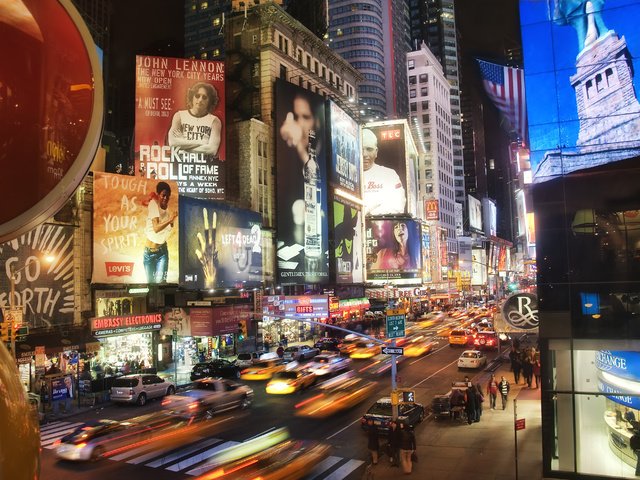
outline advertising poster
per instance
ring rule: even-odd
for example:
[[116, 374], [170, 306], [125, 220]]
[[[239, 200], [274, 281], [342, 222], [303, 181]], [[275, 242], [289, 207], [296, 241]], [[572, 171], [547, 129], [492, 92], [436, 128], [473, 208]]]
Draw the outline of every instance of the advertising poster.
[[472, 248], [472, 267], [471, 284], [474, 286], [480, 286], [485, 287], [487, 283], [487, 259], [486, 250], [478, 248]]
[[0, 277], [0, 309], [8, 309], [10, 305], [11, 271], [15, 272], [14, 277], [15, 288], [14, 305], [23, 305], [23, 323], [31, 328], [52, 326], [73, 323], [74, 295], [73, 226], [42, 225], [12, 241], [0, 244], [0, 263], [2, 270]]
[[135, 175], [145, 178], [177, 181], [180, 195], [200, 198], [221, 200], [225, 198], [224, 183], [225, 144], [224, 113], [225, 83], [224, 62], [147, 56], [136, 56], [135, 145]]
[[432, 282], [431, 265], [431, 247], [430, 234], [427, 226], [425, 225], [422, 229], [422, 266], [423, 270], [422, 277], [423, 283], [428, 283]]
[[73, 377], [70, 375], [65, 375], [67, 376], [51, 379], [51, 401], [61, 401], [73, 398], [74, 394], [73, 389]]
[[429, 200], [425, 200], [425, 219], [429, 221], [439, 220], [439, 201], [434, 199]]
[[361, 210], [348, 202], [341, 200], [333, 200], [333, 225], [336, 283], [340, 284], [349, 283], [362, 283], [364, 279], [363, 244], [363, 216]]
[[178, 218], [178, 187], [175, 181], [148, 179], [138, 177], [94, 172], [93, 223], [93, 283], [115, 284], [164, 283], [178, 283], [179, 262], [178, 251], [179, 227]]
[[262, 262], [261, 233], [262, 217], [259, 213], [244, 209], [240, 209], [218, 202], [188, 198], [181, 198], [180, 233], [180, 284], [191, 289], [210, 289], [220, 287], [252, 287], [262, 282]]
[[366, 219], [366, 259], [367, 279], [389, 281], [396, 284], [420, 282], [422, 273], [421, 256], [421, 242], [420, 227], [418, 223], [410, 219]]
[[495, 203], [491, 200], [487, 198], [482, 198], [482, 217], [484, 220], [484, 231], [485, 235], [490, 236], [497, 236], [497, 211]]
[[405, 149], [405, 139], [404, 124], [383, 124], [367, 124], [362, 130], [363, 170], [365, 215], [370, 216], [400, 214], [407, 213], [407, 161]]
[[331, 142], [331, 160], [330, 181], [333, 186], [344, 190], [358, 198], [362, 198], [361, 181], [361, 156], [359, 126], [348, 114], [333, 102], [329, 102], [329, 119]]
[[412, 136], [405, 121], [401, 125], [405, 132], [405, 139], [407, 174], [407, 213], [413, 217], [418, 216], [418, 186], [417, 175], [418, 153]]
[[[530, 160], [535, 182], [541, 182], [571, 172], [638, 156], [640, 152], [640, 105], [637, 100], [640, 42], [640, 30], [636, 27], [640, 16], [640, 3], [636, 0], [606, 0], [578, 1], [552, 0], [545, 2], [534, 0], [520, 0], [520, 16], [523, 50], [526, 61], [525, 78], [531, 149]], [[587, 15], [586, 8], [590, 3], [592, 12]]]
[[482, 232], [482, 205], [481, 201], [470, 195], [468, 195], [469, 225], [471, 230], [475, 230], [477, 232]]
[[287, 284], [317, 283], [327, 283], [329, 279], [327, 188], [327, 155], [324, 98], [287, 82], [277, 79], [276, 84], [276, 153], [277, 175], [277, 254], [279, 282]]
[[160, 335], [172, 335], [174, 330], [179, 337], [193, 336], [203, 336], [210, 337], [237, 333], [239, 320], [250, 320], [251, 307], [247, 305], [228, 305], [217, 307], [198, 307], [176, 308], [167, 309], [163, 314], [162, 327], [160, 331]]

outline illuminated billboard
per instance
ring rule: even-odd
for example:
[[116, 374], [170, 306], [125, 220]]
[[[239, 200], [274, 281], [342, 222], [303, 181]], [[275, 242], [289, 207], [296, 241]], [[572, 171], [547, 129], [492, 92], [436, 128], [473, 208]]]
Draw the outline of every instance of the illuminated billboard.
[[284, 297], [284, 314], [289, 318], [293, 317], [306, 318], [327, 318], [329, 315], [329, 306], [328, 295], [306, 295], [304, 296], [288, 296]]
[[487, 259], [486, 250], [481, 248], [472, 248], [472, 267], [471, 284], [474, 286], [486, 286], [487, 282]]
[[362, 198], [362, 190], [361, 179], [362, 171], [359, 126], [348, 114], [333, 102], [329, 102], [329, 118], [331, 145], [331, 159], [330, 182], [335, 188], [339, 188], [358, 198]]
[[261, 215], [253, 211], [232, 207], [224, 203], [190, 198], [181, 198], [180, 213], [180, 284], [192, 289], [208, 289], [220, 287], [246, 287], [259, 285], [262, 280]]
[[225, 140], [224, 123], [225, 119], [224, 112], [225, 85], [224, 62], [147, 56], [136, 56], [135, 145], [135, 175], [150, 179], [171, 180], [178, 182], [179, 194], [191, 197], [220, 200], [225, 198], [224, 184]]
[[[638, 156], [640, 152], [640, 107], [636, 95], [639, 86], [636, 72], [639, 68], [640, 32], [637, 27], [637, 20], [640, 16], [640, 3], [636, 0], [576, 1], [562, 1], [544, 2], [537, 0], [520, 0], [520, 15], [524, 57], [526, 61], [526, 84], [531, 153], [530, 160], [535, 182], [540, 182], [575, 171]], [[592, 11], [587, 15], [588, 4]]]
[[366, 262], [367, 280], [372, 281], [387, 281], [397, 284], [421, 282], [422, 273], [421, 242], [420, 225], [412, 219], [366, 219]]
[[327, 150], [325, 130], [325, 105], [323, 97], [279, 79], [276, 82], [276, 106], [275, 110], [277, 183], [277, 244], [278, 280], [284, 284], [325, 283], [329, 282], [328, 255], [327, 167]]
[[93, 187], [93, 283], [127, 284], [132, 283], [178, 283], [178, 187], [176, 182], [141, 178], [132, 176], [95, 172]]
[[363, 173], [365, 215], [371, 216], [407, 213], [407, 197], [412, 185], [407, 180], [407, 156], [405, 136], [405, 123], [393, 123], [385, 122], [377, 124], [368, 124], [362, 129]]
[[333, 226], [335, 267], [336, 283], [340, 284], [349, 283], [362, 283], [364, 279], [363, 236], [363, 217], [361, 209], [344, 200], [335, 199], [333, 203]]
[[[14, 305], [23, 305], [23, 323], [31, 328], [74, 323], [75, 293], [73, 245], [74, 227], [57, 225], [43, 224], [11, 241], [0, 244], [0, 263], [3, 267], [0, 277], [0, 308], [9, 308], [11, 287], [10, 276], [13, 270], [15, 288]], [[52, 259], [51, 263], [47, 263], [47, 256]]]
[[496, 205], [493, 201], [488, 198], [482, 198], [482, 217], [484, 220], [484, 231], [485, 235], [490, 236], [497, 236], [497, 214]]
[[478, 232], [482, 232], [482, 205], [481, 201], [470, 195], [468, 195], [468, 202], [469, 224], [470, 230]]
[[428, 283], [432, 282], [432, 275], [431, 271], [432, 267], [431, 262], [431, 244], [430, 233], [427, 225], [422, 226], [422, 251], [421, 249], [422, 257], [422, 280], [424, 283]]

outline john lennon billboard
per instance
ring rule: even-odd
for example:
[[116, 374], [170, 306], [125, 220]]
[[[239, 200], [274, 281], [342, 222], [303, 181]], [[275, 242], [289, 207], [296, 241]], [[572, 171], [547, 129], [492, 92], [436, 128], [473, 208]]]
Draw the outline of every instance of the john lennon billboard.
[[530, 160], [535, 183], [575, 171], [634, 157], [640, 155], [640, 107], [636, 95], [639, 86], [636, 72], [639, 68], [640, 36], [636, 22], [640, 15], [640, 3], [636, 0], [548, 0], [520, 0], [520, 14], [526, 76], [531, 154]]

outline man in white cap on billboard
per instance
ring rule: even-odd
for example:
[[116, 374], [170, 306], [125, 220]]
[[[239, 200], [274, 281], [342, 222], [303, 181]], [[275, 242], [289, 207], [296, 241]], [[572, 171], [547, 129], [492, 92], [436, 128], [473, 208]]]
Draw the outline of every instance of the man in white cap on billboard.
[[364, 202], [366, 215], [405, 214], [406, 195], [402, 182], [395, 170], [376, 164], [378, 152], [378, 141], [376, 135], [369, 129], [363, 129], [362, 134], [363, 161], [364, 173]]

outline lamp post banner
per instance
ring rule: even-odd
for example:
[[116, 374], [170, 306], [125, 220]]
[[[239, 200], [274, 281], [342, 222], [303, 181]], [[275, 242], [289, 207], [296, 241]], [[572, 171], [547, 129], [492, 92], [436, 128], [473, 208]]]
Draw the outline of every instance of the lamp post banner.
[[502, 307], [502, 316], [505, 322], [513, 328], [523, 330], [530, 330], [537, 329], [539, 324], [539, 317], [537, 297], [535, 294], [521, 292], [508, 297]]

